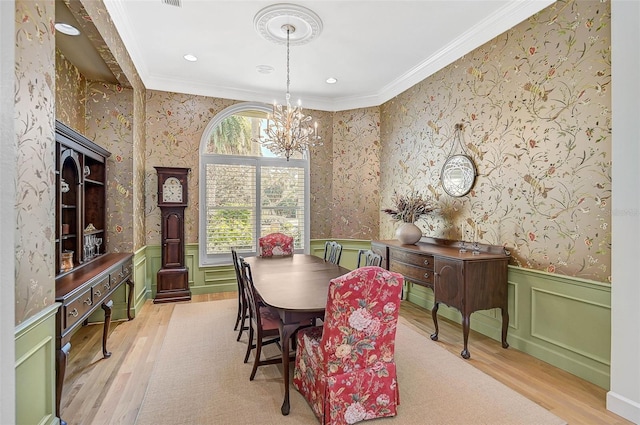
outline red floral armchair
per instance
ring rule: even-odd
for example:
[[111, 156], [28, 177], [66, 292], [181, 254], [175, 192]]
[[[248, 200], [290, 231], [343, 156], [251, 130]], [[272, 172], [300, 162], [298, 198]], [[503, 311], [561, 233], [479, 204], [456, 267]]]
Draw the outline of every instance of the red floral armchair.
[[259, 239], [259, 250], [258, 254], [262, 257], [282, 256], [291, 255], [293, 254], [293, 237], [280, 233], [273, 233], [260, 238]]
[[367, 266], [355, 270], [330, 282], [324, 326], [310, 327], [298, 331], [296, 359], [293, 382], [295, 387], [305, 398], [322, 424], [352, 424], [363, 420], [396, 415], [399, 402], [399, 393], [394, 356], [395, 348], [395, 337], [404, 276], [375, 266]]

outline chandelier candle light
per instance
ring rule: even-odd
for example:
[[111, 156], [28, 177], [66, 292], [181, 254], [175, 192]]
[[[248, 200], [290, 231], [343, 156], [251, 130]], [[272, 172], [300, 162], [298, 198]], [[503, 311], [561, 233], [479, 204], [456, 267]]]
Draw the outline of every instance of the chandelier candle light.
[[286, 42], [287, 48], [287, 66], [286, 70], [287, 74], [286, 93], [286, 106], [278, 104], [274, 101], [273, 109], [272, 113], [268, 115], [266, 129], [263, 130], [265, 136], [260, 136], [255, 140], [277, 155], [284, 154], [288, 162], [292, 152], [298, 152], [303, 153], [311, 146], [317, 146], [321, 145], [317, 130], [317, 122], [311, 125], [312, 117], [304, 114], [300, 101], [297, 106], [291, 106], [289, 89], [290, 85], [290, 34], [295, 32], [295, 26], [288, 24], [284, 24], [281, 29], [287, 34]]

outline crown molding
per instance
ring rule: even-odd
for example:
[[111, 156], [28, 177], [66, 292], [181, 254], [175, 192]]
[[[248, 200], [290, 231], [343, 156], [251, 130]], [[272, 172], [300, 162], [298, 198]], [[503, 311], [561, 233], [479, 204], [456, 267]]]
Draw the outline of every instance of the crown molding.
[[[304, 108], [328, 111], [339, 111], [378, 106], [407, 90], [463, 56], [517, 25], [555, 2], [551, 0], [525, 0], [523, 1], [510, 1], [495, 13], [472, 27], [436, 53], [375, 92], [363, 93], [359, 95], [343, 97], [304, 97]], [[258, 92], [239, 88], [200, 83], [190, 80], [154, 75], [150, 72], [140, 53], [141, 49], [129, 28], [133, 28], [133, 23], [129, 21], [121, 5], [122, 0], [104, 0], [105, 5], [111, 15], [117, 16], [119, 22], [125, 22], [124, 28], [117, 28], [124, 42], [146, 88], [148, 89], [246, 101], [273, 103], [273, 99], [281, 97], [283, 93], [265, 92]]]

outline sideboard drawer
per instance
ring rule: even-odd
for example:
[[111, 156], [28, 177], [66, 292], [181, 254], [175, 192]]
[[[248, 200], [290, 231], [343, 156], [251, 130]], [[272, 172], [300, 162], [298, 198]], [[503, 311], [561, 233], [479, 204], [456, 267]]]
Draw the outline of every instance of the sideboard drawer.
[[93, 304], [92, 295], [91, 290], [87, 290], [75, 299], [64, 306], [64, 317], [65, 321], [64, 328], [66, 329], [72, 326], [83, 318], [84, 314], [90, 310]]
[[128, 277], [132, 274], [133, 266], [132, 262], [130, 261], [126, 263], [124, 263], [123, 268], [123, 278], [127, 278]]
[[415, 265], [433, 270], [434, 261], [434, 257], [431, 255], [427, 255], [416, 253], [408, 252], [400, 250], [390, 250], [390, 261], [396, 260], [401, 262]]
[[109, 276], [107, 276], [98, 283], [92, 286], [91, 291], [92, 291], [93, 303], [96, 304], [100, 303], [108, 294], [111, 288], [109, 280]]
[[432, 268], [426, 268], [400, 262], [393, 259], [391, 259], [389, 270], [395, 272], [401, 273], [403, 275], [409, 280], [414, 281], [419, 284], [433, 288], [433, 279], [434, 273]]
[[110, 282], [112, 287], [115, 286], [121, 282], [127, 277], [131, 274], [132, 264], [131, 262], [126, 262], [111, 271], [110, 276]]

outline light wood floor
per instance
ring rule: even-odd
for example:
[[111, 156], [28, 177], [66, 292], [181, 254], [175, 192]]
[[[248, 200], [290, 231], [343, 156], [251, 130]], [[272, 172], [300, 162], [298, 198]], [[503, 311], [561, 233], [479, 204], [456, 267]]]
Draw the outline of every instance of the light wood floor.
[[[162, 345], [169, 320], [175, 304], [156, 304], [148, 301], [133, 321], [113, 323], [107, 347], [113, 354], [109, 359], [102, 359], [101, 348], [102, 327], [98, 325], [85, 326], [73, 336], [61, 406], [62, 417], [69, 425], [108, 424], [134, 424], [152, 371], [154, 361]], [[469, 341], [470, 364], [498, 380], [572, 424], [632, 424], [605, 409], [605, 390], [528, 355], [511, 348], [504, 350], [499, 342], [471, 330]], [[411, 303], [403, 302], [400, 315], [427, 337], [434, 331], [430, 312]], [[442, 318], [438, 344], [456, 355], [460, 353], [462, 345], [462, 333], [459, 325]], [[194, 296], [192, 302], [201, 302], [236, 297], [236, 292]], [[233, 323], [221, 323], [220, 326], [233, 326]], [[184, 394], [176, 394], [176, 397], [189, 397]]]

